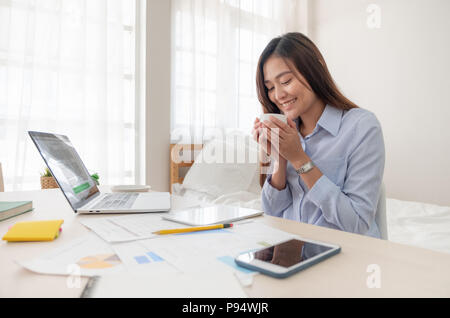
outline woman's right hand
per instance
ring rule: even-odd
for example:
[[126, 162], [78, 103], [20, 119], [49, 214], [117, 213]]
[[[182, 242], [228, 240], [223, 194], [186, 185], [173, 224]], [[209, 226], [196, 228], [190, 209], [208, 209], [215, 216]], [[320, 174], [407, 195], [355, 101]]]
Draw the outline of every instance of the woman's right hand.
[[[261, 147], [260, 158], [261, 162], [270, 163], [269, 156], [274, 158], [274, 170], [270, 172], [272, 174], [271, 185], [279, 190], [285, 189], [286, 185], [286, 176], [287, 160], [278, 153], [276, 149], [273, 149], [273, 154], [271, 150], [273, 148], [270, 142], [267, 138], [267, 135], [270, 134], [270, 129], [266, 128], [263, 128], [262, 122], [260, 122], [259, 118], [255, 118], [254, 125], [252, 132], [254, 140], [258, 142]], [[266, 154], [262, 154], [263, 151]], [[269, 172], [265, 172], [266, 175]]]
[[[268, 134], [270, 134], [270, 130], [266, 128], [263, 127], [262, 122], [258, 119], [260, 118], [256, 118], [254, 122], [254, 126], [252, 132], [254, 140], [259, 144], [266, 155], [267, 156], [271, 156], [272, 150], [273, 147], [267, 137]], [[278, 161], [279, 160], [278, 158], [279, 156], [278, 153], [275, 159]], [[276, 152], [275, 148], [274, 150], [273, 148], [274, 152]]]
[[258, 142], [260, 133], [261, 123], [259, 119], [260, 118], [256, 118], [254, 122], [254, 126], [252, 131], [253, 139], [257, 142]]

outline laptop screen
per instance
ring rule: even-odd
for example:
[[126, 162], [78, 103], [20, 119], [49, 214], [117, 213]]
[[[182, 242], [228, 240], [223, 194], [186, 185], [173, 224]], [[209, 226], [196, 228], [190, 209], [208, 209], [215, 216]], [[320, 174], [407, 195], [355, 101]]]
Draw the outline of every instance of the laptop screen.
[[29, 134], [35, 144], [48, 167], [72, 207], [75, 211], [86, 203], [86, 201], [94, 197], [99, 191], [96, 185], [67, 136], [53, 134], [49, 133], [35, 132], [30, 131]]

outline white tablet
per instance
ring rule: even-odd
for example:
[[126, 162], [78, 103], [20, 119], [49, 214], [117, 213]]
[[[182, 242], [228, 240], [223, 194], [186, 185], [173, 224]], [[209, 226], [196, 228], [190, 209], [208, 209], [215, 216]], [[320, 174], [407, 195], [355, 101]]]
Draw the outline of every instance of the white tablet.
[[111, 191], [114, 192], [148, 192], [151, 188], [150, 186], [146, 185], [116, 185], [111, 187]]
[[188, 225], [195, 226], [229, 223], [232, 222], [261, 215], [263, 211], [233, 206], [218, 205], [216, 206], [193, 208], [187, 210], [172, 212], [163, 216], [164, 219]]
[[307, 268], [327, 258], [340, 252], [340, 247], [336, 245], [305, 239], [291, 239], [260, 250], [240, 254], [235, 260], [237, 265], [257, 271], [278, 278], [285, 278], [299, 271]]

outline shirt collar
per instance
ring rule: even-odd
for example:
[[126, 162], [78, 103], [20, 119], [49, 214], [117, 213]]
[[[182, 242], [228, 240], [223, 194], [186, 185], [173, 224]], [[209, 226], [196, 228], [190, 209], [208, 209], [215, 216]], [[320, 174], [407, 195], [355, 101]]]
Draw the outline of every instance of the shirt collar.
[[342, 117], [342, 110], [327, 104], [317, 124], [326, 130], [334, 136], [338, 134], [341, 123]]

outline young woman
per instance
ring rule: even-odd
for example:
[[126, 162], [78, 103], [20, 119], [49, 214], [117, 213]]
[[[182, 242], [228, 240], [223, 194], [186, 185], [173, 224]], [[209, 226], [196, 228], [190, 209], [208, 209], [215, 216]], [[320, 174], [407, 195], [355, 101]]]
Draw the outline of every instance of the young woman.
[[380, 238], [380, 233], [375, 220], [375, 215], [383, 177], [385, 158], [384, 142], [381, 127], [374, 114], [357, 106], [349, 100], [338, 90], [318, 49], [307, 37], [300, 33], [288, 33], [271, 41], [264, 50], [259, 60], [256, 77], [258, 97], [264, 113], [281, 113], [287, 117], [287, 124], [272, 116], [263, 122], [256, 118], [252, 135], [271, 157], [271, 169], [263, 185], [262, 196], [263, 209], [267, 214], [331, 228]]

